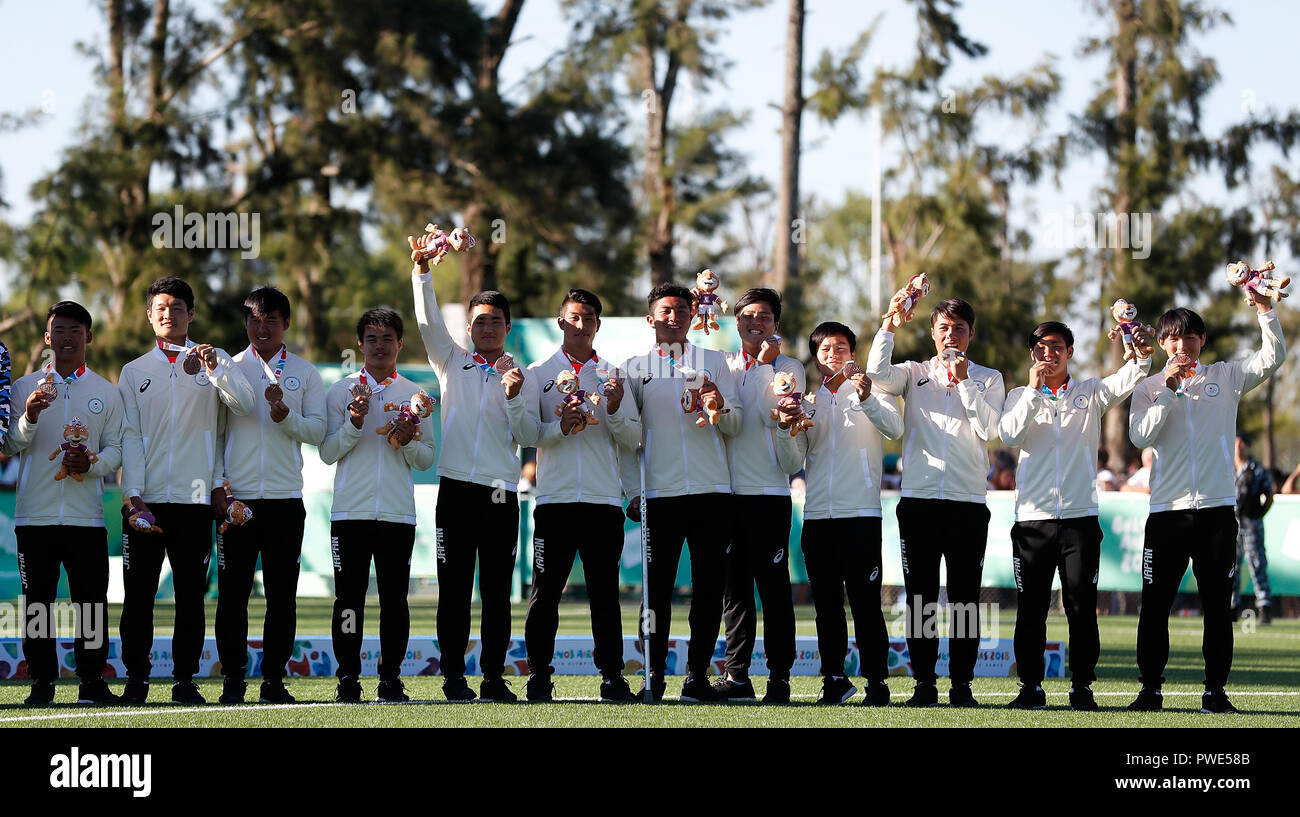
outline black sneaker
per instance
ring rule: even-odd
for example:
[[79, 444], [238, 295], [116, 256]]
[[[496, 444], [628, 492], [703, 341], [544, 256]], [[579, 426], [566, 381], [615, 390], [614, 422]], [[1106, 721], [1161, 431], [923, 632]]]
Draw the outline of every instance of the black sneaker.
[[1163, 697], [1159, 688], [1152, 688], [1144, 686], [1139, 693], [1138, 697], [1127, 707], [1127, 711], [1142, 712], [1157, 712], [1162, 710], [1163, 706]]
[[538, 673], [530, 675], [525, 687], [526, 700], [530, 702], [549, 702], [553, 701], [554, 684], [550, 680], [551, 676], [546, 673]]
[[247, 690], [247, 683], [241, 678], [226, 678], [223, 684], [223, 690], [217, 702], [228, 705], [244, 704]]
[[1069, 701], [1073, 710], [1078, 711], [1097, 711], [1098, 707], [1092, 691], [1089, 686], [1084, 686], [1080, 688], [1071, 688], [1069, 695]]
[[789, 704], [791, 699], [791, 691], [788, 679], [774, 678], [770, 678], [767, 685], [764, 697], [762, 701], [765, 704]]
[[443, 691], [445, 698], [449, 701], [471, 701], [476, 699], [477, 695], [469, 687], [464, 676], [445, 676], [443, 684]]
[[1024, 710], [1043, 709], [1046, 705], [1046, 699], [1045, 692], [1040, 685], [1031, 686], [1021, 683], [1018, 695], [1007, 705], [1009, 709]]
[[718, 702], [719, 698], [715, 690], [708, 682], [706, 677], [691, 675], [683, 684], [679, 699], [684, 702], [700, 703]]
[[259, 703], [281, 704], [296, 703], [295, 699], [286, 688], [282, 679], [267, 679], [262, 682], [259, 692]]
[[128, 704], [146, 704], [149, 693], [150, 687], [148, 680], [143, 680], [128, 679], [125, 685], [124, 691], [120, 698], [122, 702]]
[[816, 703], [826, 705], [838, 705], [846, 702], [857, 692], [857, 688], [845, 675], [835, 677], [823, 677], [822, 694]]
[[38, 681], [33, 682], [29, 695], [25, 698], [24, 703], [29, 706], [47, 706], [54, 702], [55, 694], [55, 683], [52, 681]]
[[389, 679], [381, 679], [376, 690], [376, 700], [389, 703], [397, 703], [410, 701], [410, 697], [404, 692], [404, 685], [400, 678], [391, 678]]
[[77, 704], [97, 704], [114, 705], [122, 703], [122, 699], [110, 691], [107, 683], [101, 678], [83, 681], [79, 685], [78, 689]]
[[[657, 702], [662, 700], [666, 691], [666, 681], [662, 675], [652, 673], [650, 677], [650, 695], [652, 701]], [[642, 686], [636, 696], [638, 700], [644, 701], [646, 696], [646, 685], [643, 678]]]
[[937, 689], [934, 683], [928, 682], [917, 682], [912, 697], [904, 704], [909, 707], [928, 707], [936, 705], [938, 701]]
[[339, 703], [360, 703], [363, 690], [357, 677], [353, 676], [340, 676], [336, 689], [335, 701]]
[[606, 677], [601, 681], [599, 693], [602, 701], [619, 702], [627, 702], [636, 700], [625, 677], [620, 675]]
[[747, 678], [740, 681], [734, 680], [728, 676], [724, 676], [712, 685], [713, 690], [718, 700], [724, 701], [735, 700], [756, 700], [756, 694], [752, 682]]
[[173, 703], [198, 705], [206, 703], [195, 682], [190, 678], [177, 679], [172, 686], [171, 698]]
[[1200, 712], [1208, 714], [1240, 714], [1239, 710], [1229, 701], [1224, 690], [1220, 688], [1213, 690], [1208, 690], [1203, 693]]
[[889, 689], [885, 681], [867, 681], [864, 691], [864, 698], [860, 705], [866, 707], [885, 707], [889, 706], [891, 697]]
[[479, 696], [483, 701], [504, 703], [517, 702], [517, 696], [510, 688], [509, 682], [501, 676], [485, 677], [480, 685]]
[[950, 687], [949, 696], [950, 706], [957, 708], [976, 708], [979, 704], [973, 697], [971, 687], [969, 683], [953, 683]]

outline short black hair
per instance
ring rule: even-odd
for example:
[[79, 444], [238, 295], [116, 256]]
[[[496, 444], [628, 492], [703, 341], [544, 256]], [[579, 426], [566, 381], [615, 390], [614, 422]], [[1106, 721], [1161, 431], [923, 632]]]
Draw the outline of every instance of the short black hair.
[[820, 324], [813, 330], [809, 338], [809, 348], [811, 357], [816, 360], [818, 347], [827, 337], [838, 335], [845, 337], [849, 344], [851, 352], [856, 352], [856, 335], [847, 325], [833, 321], [828, 321]]
[[394, 310], [384, 307], [380, 307], [369, 310], [363, 314], [357, 322], [356, 329], [358, 341], [362, 341], [364, 337], [364, 331], [367, 326], [374, 326], [392, 328], [400, 340], [403, 336], [403, 322], [401, 316]]
[[1246, 432], [1242, 431], [1237, 433], [1236, 437], [1239, 439], [1249, 448], [1252, 444], [1252, 439], [1250, 435]]
[[291, 306], [288, 297], [282, 292], [274, 287], [266, 286], [252, 291], [246, 298], [243, 305], [245, 320], [255, 313], [268, 318], [273, 312], [278, 312], [287, 323], [291, 316]]
[[602, 315], [602, 304], [598, 296], [588, 290], [579, 288], [570, 288], [567, 293], [560, 306], [560, 312], [563, 313], [565, 306], [571, 303], [578, 303], [590, 307], [598, 318]]
[[194, 293], [190, 285], [180, 278], [173, 276], [167, 276], [155, 280], [150, 286], [147, 291], [146, 303], [147, 307], [151, 307], [154, 296], [161, 294], [168, 294], [185, 302], [188, 310], [193, 310], [195, 303]]
[[769, 288], [750, 288], [736, 302], [733, 309], [733, 314], [738, 315], [743, 308], [755, 303], [765, 303], [771, 308], [775, 321], [779, 322], [781, 314], [781, 298], [777, 292]]
[[671, 282], [664, 282], [657, 285], [652, 289], [647, 297], [648, 310], [652, 311], [656, 302], [664, 298], [673, 297], [682, 298], [689, 304], [693, 304], [693, 297], [689, 289], [681, 285]]
[[506, 323], [511, 323], [511, 314], [509, 300], [501, 293], [494, 290], [480, 292], [469, 301], [467, 309], [472, 312], [475, 306], [481, 305], [485, 305], [502, 309]]
[[933, 327], [939, 315], [943, 315], [954, 320], [959, 319], [964, 320], [973, 331], [976, 320], [974, 308], [967, 302], [958, 298], [950, 298], [939, 302], [932, 311], [929, 324]]
[[47, 312], [46, 323], [48, 327], [50, 319], [57, 316], [74, 320], [83, 325], [88, 333], [92, 328], [92, 317], [85, 307], [75, 301], [65, 300], [53, 304]]
[[1197, 313], [1184, 307], [1178, 307], [1169, 310], [1162, 314], [1157, 322], [1156, 329], [1157, 339], [1162, 340], [1167, 337], [1175, 335], [1179, 336], [1191, 334], [1205, 336], [1206, 332], [1204, 321]]
[[1072, 332], [1064, 323], [1057, 321], [1046, 321], [1039, 324], [1033, 331], [1028, 342], [1028, 348], [1032, 349], [1045, 337], [1049, 335], [1059, 335], [1064, 338], [1067, 347], [1074, 347], [1074, 337]]

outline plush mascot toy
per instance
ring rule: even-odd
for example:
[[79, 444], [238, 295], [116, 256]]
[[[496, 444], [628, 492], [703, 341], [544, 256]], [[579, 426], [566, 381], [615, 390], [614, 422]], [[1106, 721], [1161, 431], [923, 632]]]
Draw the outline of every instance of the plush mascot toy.
[[1244, 262], [1238, 261], [1228, 265], [1226, 274], [1228, 283], [1256, 293], [1273, 301], [1277, 301], [1288, 297], [1289, 293], [1282, 291], [1292, 282], [1289, 277], [1274, 278], [1269, 273], [1276, 269], [1273, 261], [1268, 261], [1258, 269], [1252, 269]]
[[[65, 441], [50, 455], [49, 460], [53, 460], [60, 455], [72, 451], [82, 452], [86, 453], [91, 464], [98, 462], [98, 456], [93, 452], [89, 451], [85, 443], [89, 437], [89, 429], [75, 416], [71, 423], [64, 427], [63, 437]], [[82, 474], [70, 472], [66, 464], [63, 464], [54, 477], [56, 481], [65, 479], [69, 476], [80, 483], [84, 480]]]
[[[1150, 339], [1154, 334], [1155, 329], [1136, 320], [1137, 312], [1136, 306], [1121, 298], [1112, 305], [1111, 314], [1116, 323], [1108, 332], [1109, 339], [1113, 340], [1120, 335], [1125, 349], [1123, 359], [1126, 361], [1134, 359], [1140, 351], [1143, 358], [1150, 357], [1152, 353]], [[1142, 329], [1145, 334], [1134, 337], [1137, 329]]]
[[729, 304], [715, 293], [720, 283], [720, 278], [710, 269], [705, 269], [697, 275], [696, 287], [690, 291], [694, 301], [694, 307], [697, 323], [691, 329], [703, 329], [706, 335], [712, 330], [720, 329], [716, 319], [719, 310], [724, 313], [729, 310]]

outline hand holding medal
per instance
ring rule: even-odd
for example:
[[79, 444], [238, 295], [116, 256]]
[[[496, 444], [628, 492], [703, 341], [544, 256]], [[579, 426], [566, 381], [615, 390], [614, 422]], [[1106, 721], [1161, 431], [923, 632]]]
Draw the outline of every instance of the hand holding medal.
[[357, 382], [350, 390], [353, 400], [348, 404], [347, 409], [350, 415], [350, 419], [355, 428], [360, 429], [364, 423], [365, 417], [369, 412], [372, 389], [367, 383]]

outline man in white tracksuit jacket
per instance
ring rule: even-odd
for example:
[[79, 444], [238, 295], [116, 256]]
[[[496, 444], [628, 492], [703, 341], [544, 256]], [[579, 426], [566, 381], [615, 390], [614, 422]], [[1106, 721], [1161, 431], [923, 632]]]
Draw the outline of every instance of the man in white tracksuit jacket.
[[950, 645], [950, 704], [960, 707], [976, 706], [970, 687], [979, 646], [978, 601], [990, 513], [986, 505], [989, 441], [995, 440], [1005, 395], [1001, 373], [970, 362], [965, 352], [974, 332], [975, 313], [970, 304], [958, 298], [941, 301], [931, 313], [930, 327], [937, 354], [928, 360], [892, 364], [894, 335], [888, 317], [876, 335], [869, 354], [867, 373], [878, 390], [903, 397], [905, 430], [901, 498], [897, 508], [902, 563], [908, 607], [908, 647], [916, 688], [908, 706], [930, 706], [937, 702], [935, 667], [939, 637], [932, 623], [938, 616], [939, 568], [941, 557], [946, 562], [948, 601], [954, 613]]
[[[225, 494], [220, 485], [216, 448], [219, 408], [223, 405], [235, 415], [247, 415], [255, 405], [252, 388], [225, 350], [187, 340], [194, 313], [194, 293], [186, 282], [168, 276], [152, 283], [147, 293], [148, 315], [156, 340], [149, 352], [123, 366], [118, 384], [124, 407], [123, 474], [123, 568], [125, 592], [120, 624], [122, 657], [129, 678], [122, 698], [129, 703], [146, 703], [152, 666], [153, 610], [164, 555], [171, 566], [175, 599], [175, 625], [172, 640], [173, 678], [172, 701], [189, 704], [205, 702], [192, 678], [197, 672], [206, 629], [204, 601], [213, 540], [213, 493]], [[132, 516], [155, 522], [160, 531], [133, 530], [129, 523]]]
[[291, 306], [286, 294], [268, 286], [252, 291], [244, 301], [245, 325], [250, 345], [232, 359], [254, 389], [257, 406], [243, 417], [223, 409], [218, 453], [234, 499], [246, 504], [254, 516], [242, 525], [231, 525], [217, 535], [218, 589], [215, 634], [225, 684], [220, 702], [230, 704], [243, 703], [248, 659], [248, 604], [260, 556], [266, 601], [259, 701], [270, 703], [289, 703], [295, 701], [283, 684], [287, 663], [292, 654], [296, 627], [296, 594], [305, 524], [301, 444], [320, 446], [326, 432], [325, 391], [320, 374], [310, 362], [288, 351], [283, 337], [290, 324]]
[[1137, 654], [1142, 691], [1128, 709], [1136, 711], [1158, 711], [1163, 705], [1161, 689], [1169, 648], [1168, 615], [1190, 559], [1197, 583], [1203, 613], [1205, 674], [1201, 711], [1209, 713], [1236, 713], [1224, 691], [1231, 665], [1233, 645], [1231, 606], [1232, 585], [1237, 581], [1234, 449], [1237, 407], [1242, 397], [1272, 376], [1287, 356], [1279, 321], [1268, 299], [1248, 290], [1248, 297], [1257, 310], [1262, 346], [1246, 360], [1203, 364], [1198, 360], [1207, 337], [1203, 318], [1187, 308], [1176, 308], [1163, 314], [1156, 325], [1158, 342], [1171, 359], [1163, 371], [1143, 381], [1133, 394], [1129, 436], [1137, 448], [1155, 448], [1151, 479], [1150, 513], [1146, 525], [1143, 559], [1142, 603], [1138, 627]]
[[809, 349], [823, 377], [816, 394], [814, 425], [797, 438], [807, 463], [803, 529], [801, 545], [816, 610], [816, 623], [823, 678], [821, 705], [845, 703], [857, 690], [844, 672], [848, 638], [843, 599], [847, 593], [860, 653], [860, 672], [867, 681], [863, 706], [887, 706], [891, 697], [887, 685], [889, 644], [881, 603], [882, 520], [880, 498], [884, 438], [897, 441], [903, 434], [904, 424], [894, 398], [872, 390], [872, 383], [853, 361], [857, 338], [846, 325], [825, 321], [810, 334]]
[[[20, 411], [1, 449], [7, 455], [21, 454], [14, 523], [19, 572], [28, 623], [22, 646], [33, 688], [25, 702], [30, 705], [52, 704], [59, 672], [54, 637], [38, 637], [29, 616], [40, 615], [48, 626], [52, 622], [61, 566], [67, 571], [70, 596], [78, 611], [78, 632], [75, 644], [76, 673], [81, 680], [77, 702], [108, 704], [119, 702], [102, 678], [108, 652], [107, 601], [109, 562], [103, 504], [103, 477], [114, 474], [122, 462], [123, 406], [117, 387], [87, 367], [86, 348], [93, 340], [91, 315], [81, 304], [65, 300], [51, 306], [47, 314], [45, 340], [54, 360], [13, 384], [13, 398]], [[86, 434], [83, 451], [65, 448], [65, 429], [80, 423]]]
[[[707, 677], [718, 635], [724, 599], [724, 557], [731, 526], [731, 480], [723, 437], [740, 434], [743, 411], [730, 369], [722, 353], [686, 343], [692, 300], [689, 289], [666, 282], [655, 287], [648, 296], [648, 323], [654, 328], [656, 344], [645, 354], [629, 358], [623, 365], [631, 398], [640, 412], [646, 461], [647, 524], [651, 548], [649, 563], [651, 625], [648, 681], [653, 698], [660, 699], [665, 689], [672, 594], [683, 542], [689, 543], [692, 589], [688, 667], [680, 698], [686, 701], [712, 701], [717, 699]], [[635, 456], [620, 459], [624, 494], [630, 498], [629, 515], [639, 520], [639, 475]], [[705, 395], [717, 401], [716, 421], [697, 425], [698, 406]]]
[[473, 351], [463, 349], [452, 340], [439, 309], [427, 261], [422, 261], [411, 271], [417, 320], [426, 353], [440, 384], [441, 451], [437, 466], [439, 488], [436, 509], [437, 569], [439, 589], [437, 628], [445, 696], [450, 700], [471, 700], [476, 696], [464, 679], [476, 556], [481, 604], [480, 666], [483, 677], [479, 692], [482, 699], [507, 702], [518, 699], [502, 676], [511, 632], [510, 598], [519, 537], [517, 489], [520, 471], [517, 443], [511, 432], [501, 375], [493, 365], [501, 358], [511, 325], [509, 300], [497, 291], [480, 292], [469, 301], [468, 330]]
[[[594, 661], [603, 678], [598, 691], [602, 700], [627, 701], [634, 697], [624, 676], [622, 625], [618, 594], [624, 523], [618, 460], [634, 456], [642, 432], [635, 402], [628, 399], [611, 362], [598, 355], [593, 345], [600, 324], [601, 302], [595, 294], [583, 289], [570, 289], [561, 305], [558, 321], [564, 340], [553, 356], [503, 374], [512, 431], [521, 444], [537, 448], [537, 492], [534, 504], [532, 591], [524, 630], [530, 673], [526, 691], [528, 701], [551, 701], [554, 652], [560, 602], [576, 556], [580, 555], [591, 614]], [[576, 376], [579, 392], [584, 393], [585, 409], [563, 405], [564, 396], [556, 386], [557, 377], [566, 372]], [[596, 422], [583, 421], [586, 408]]]
[[1150, 368], [1150, 340], [1140, 328], [1133, 333], [1137, 356], [1108, 377], [1074, 381], [1068, 369], [1074, 350], [1074, 335], [1064, 323], [1050, 321], [1039, 324], [1029, 337], [1030, 361], [1029, 384], [1009, 392], [998, 428], [1003, 444], [1020, 450], [1016, 478], [1016, 521], [1012, 528], [1013, 572], [1017, 587], [1015, 656], [1022, 689], [1009, 706], [1015, 710], [1045, 707], [1043, 652], [1053, 576], [1059, 570], [1069, 630], [1070, 703], [1075, 710], [1091, 711], [1097, 708], [1091, 688], [1100, 651], [1096, 611], [1102, 531], [1099, 524], [1096, 480], [1098, 447], [1105, 413], [1127, 397]]
[[333, 384], [326, 394], [326, 435], [318, 451], [325, 464], [336, 464], [330, 532], [336, 595], [332, 619], [332, 637], [338, 663], [336, 701], [358, 703], [363, 692], [359, 682], [365, 603], [373, 557], [380, 606], [380, 652], [376, 700], [399, 702], [409, 700], [399, 676], [409, 640], [410, 619], [407, 598], [416, 522], [412, 469], [426, 470], [435, 464], [433, 434], [426, 430], [415, 440], [416, 425], [402, 410], [421, 389], [394, 368], [402, 346], [403, 322], [395, 311], [377, 307], [360, 316], [356, 330], [365, 365], [359, 371]]
[[789, 545], [792, 510], [788, 477], [803, 468], [798, 442], [771, 415], [780, 398], [771, 389], [778, 371], [792, 377], [796, 394], [805, 393], [805, 368], [800, 362], [781, 353], [781, 341], [776, 334], [781, 312], [781, 297], [772, 289], [756, 288], [744, 292], [733, 307], [743, 349], [725, 354], [743, 406], [741, 431], [736, 437], [725, 437], [732, 482], [732, 532], [725, 558], [726, 596], [724, 614], [727, 647], [725, 673], [713, 686], [719, 698], [733, 700], [753, 699], [756, 695], [748, 673], [756, 638], [757, 622], [755, 587], [762, 602], [765, 662], [769, 673], [764, 703], [788, 703], [790, 698], [789, 675], [795, 656], [795, 619], [789, 571]]

